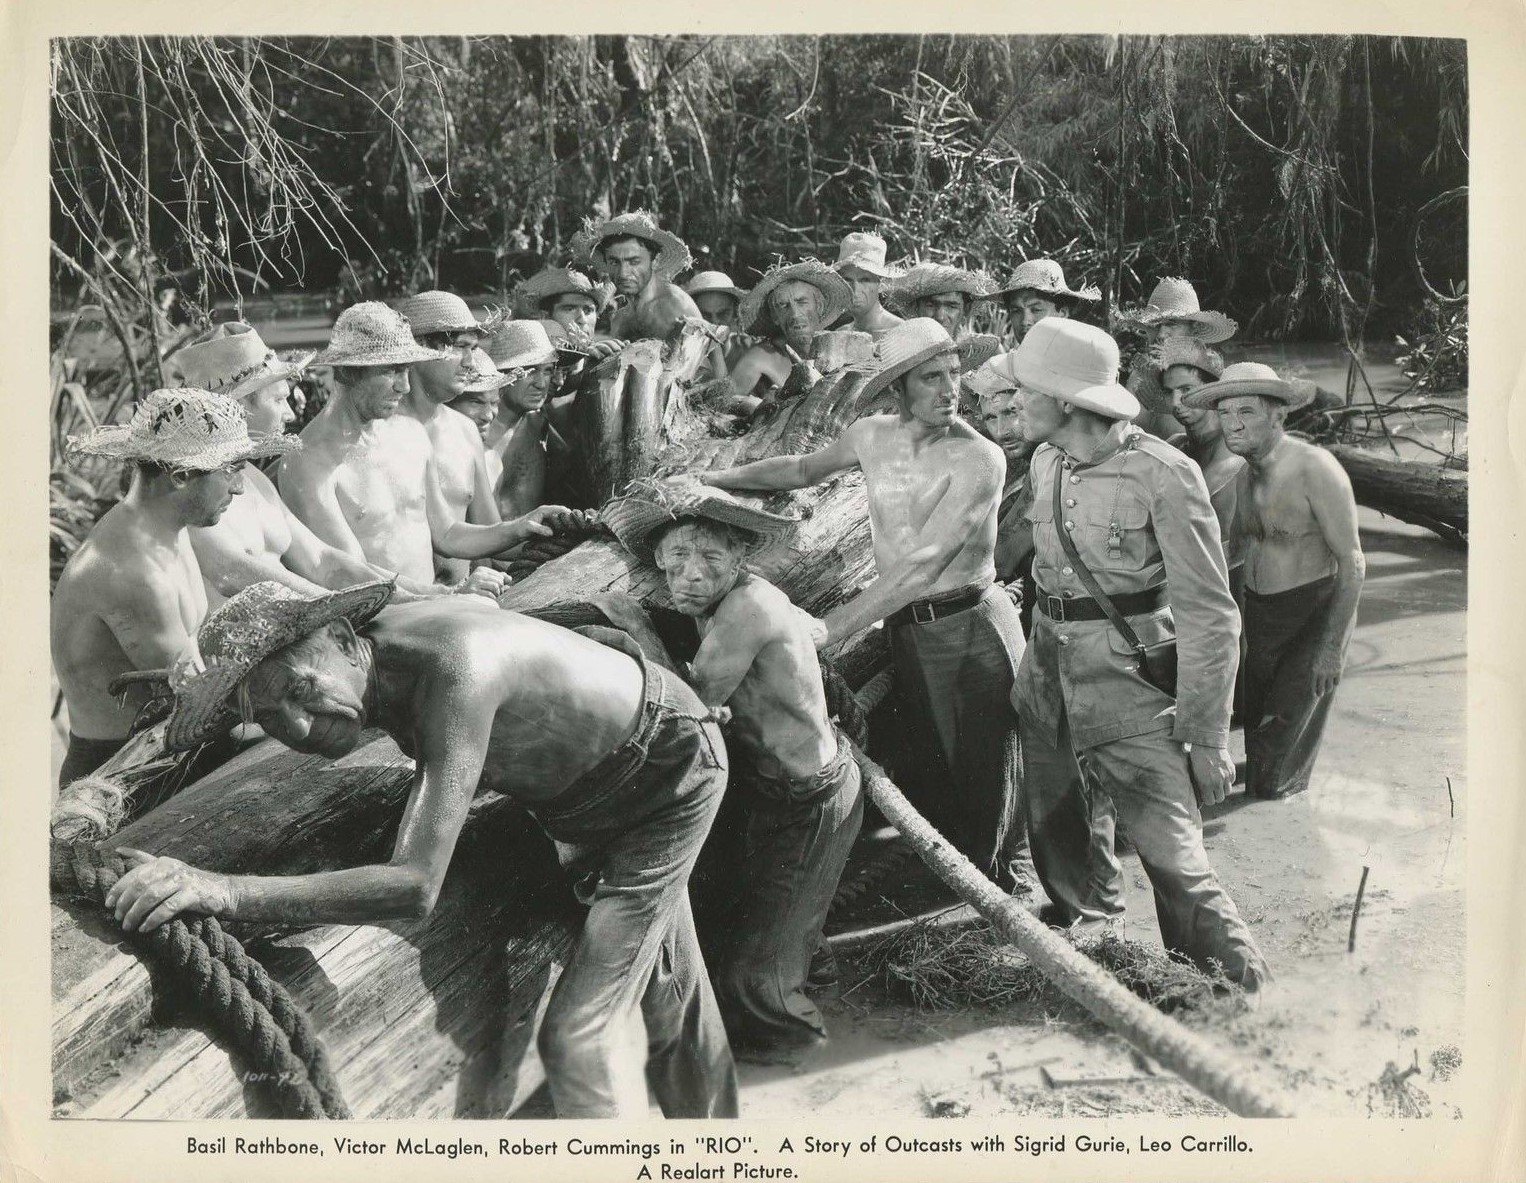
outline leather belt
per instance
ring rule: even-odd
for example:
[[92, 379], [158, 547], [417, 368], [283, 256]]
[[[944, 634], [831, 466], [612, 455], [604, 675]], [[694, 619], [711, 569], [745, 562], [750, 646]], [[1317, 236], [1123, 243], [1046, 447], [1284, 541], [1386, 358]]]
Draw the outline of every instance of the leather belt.
[[[1095, 621], [1107, 619], [1107, 614], [1097, 600], [1087, 597], [1061, 597], [1048, 594], [1039, 587], [1036, 605], [1044, 615], [1057, 622]], [[1161, 586], [1134, 593], [1114, 594], [1110, 598], [1118, 613], [1124, 617], [1154, 612], [1166, 604], [1166, 588]]]
[[911, 603], [886, 618], [886, 626], [893, 627], [912, 623], [926, 624], [958, 614], [976, 606], [985, 596], [991, 584], [973, 590]]

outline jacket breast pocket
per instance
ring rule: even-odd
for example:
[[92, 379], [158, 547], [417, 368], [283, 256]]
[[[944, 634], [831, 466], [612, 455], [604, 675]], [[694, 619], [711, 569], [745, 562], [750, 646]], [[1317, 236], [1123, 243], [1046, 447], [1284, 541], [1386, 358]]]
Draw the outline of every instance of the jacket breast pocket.
[[[1157, 546], [1148, 525], [1150, 521], [1149, 507], [1144, 499], [1131, 490], [1125, 490], [1118, 498], [1116, 511], [1110, 499], [1088, 505], [1084, 519], [1090, 540], [1103, 568], [1118, 571], [1138, 571], [1150, 561]], [[1109, 545], [1115, 522], [1117, 527], [1116, 545]]]

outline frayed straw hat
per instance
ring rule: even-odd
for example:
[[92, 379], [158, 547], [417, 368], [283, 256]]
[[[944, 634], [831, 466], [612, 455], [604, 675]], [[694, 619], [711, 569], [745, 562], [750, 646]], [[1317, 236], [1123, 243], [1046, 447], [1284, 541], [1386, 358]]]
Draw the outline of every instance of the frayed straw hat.
[[405, 317], [415, 338], [438, 333], [475, 332], [484, 335], [490, 334], [503, 321], [505, 314], [500, 310], [492, 310], [485, 321], [479, 321], [462, 298], [452, 293], [439, 290], [432, 290], [413, 295], [393, 302], [393, 307]]
[[1013, 271], [1005, 286], [993, 294], [999, 298], [1022, 291], [1031, 291], [1041, 296], [1060, 297], [1075, 301], [1095, 302], [1101, 299], [1101, 291], [1093, 286], [1084, 286], [1078, 290], [1069, 288], [1061, 264], [1051, 259], [1038, 259], [1023, 262]]
[[745, 298], [748, 293], [736, 286], [727, 273], [711, 270], [697, 273], [683, 285], [685, 291], [692, 297], [701, 294], [718, 292], [733, 296], [739, 300]]
[[448, 354], [422, 347], [415, 341], [409, 321], [402, 313], [384, 303], [372, 301], [356, 304], [344, 310], [337, 319], [327, 348], [312, 360], [316, 365], [365, 367], [402, 365], [444, 359]]
[[468, 376], [463, 389], [463, 393], [482, 393], [497, 390], [516, 381], [519, 375], [514, 372], [502, 372], [497, 369], [489, 355], [481, 347], [474, 347], [467, 356], [464, 366]]
[[206, 472], [248, 460], [285, 454], [302, 446], [295, 435], [250, 436], [243, 405], [226, 396], [195, 388], [171, 388], [152, 391], [136, 408], [129, 424], [97, 427], [84, 437], [69, 436], [68, 447], [80, 453], [128, 461], [156, 462], [171, 468]]
[[700, 518], [737, 527], [756, 536], [750, 552], [758, 550], [798, 523], [795, 519], [772, 513], [743, 501], [727, 491], [706, 485], [690, 478], [660, 482], [643, 480], [632, 483], [621, 497], [608, 503], [600, 513], [600, 519], [629, 551], [639, 559], [650, 562], [654, 559], [651, 535], [660, 528], [684, 518]]
[[165, 744], [171, 752], [191, 749], [217, 730], [238, 720], [229, 700], [241, 681], [265, 658], [342, 617], [358, 630], [386, 604], [393, 591], [392, 581], [372, 582], [310, 598], [274, 581], [261, 581], [241, 590], [208, 615], [197, 632], [197, 642], [206, 670], [170, 677], [175, 703], [166, 724]]
[[738, 313], [738, 323], [743, 332], [765, 335], [776, 329], [767, 305], [769, 294], [788, 281], [805, 282], [816, 288], [823, 296], [823, 308], [819, 327], [825, 329], [851, 308], [852, 292], [846, 282], [834, 271], [818, 260], [809, 259], [796, 263], [776, 266], [768, 271], [741, 302]]
[[485, 350], [498, 370], [507, 370], [533, 368], [556, 360], [557, 352], [543, 324], [538, 319], [508, 320], [486, 341]]
[[957, 345], [940, 323], [930, 318], [921, 317], [910, 319], [892, 327], [877, 342], [875, 350], [878, 368], [865, 383], [860, 394], [861, 405], [868, 402], [894, 380], [928, 359], [946, 353], [957, 353]]
[[892, 284], [889, 294], [898, 309], [909, 309], [918, 300], [943, 293], [960, 292], [974, 301], [989, 298], [994, 292], [995, 284], [986, 273], [935, 263], [918, 263]]
[[603, 254], [604, 245], [609, 239], [631, 236], [650, 244], [655, 256], [654, 272], [670, 280], [679, 273], [692, 267], [692, 259], [685, 243], [671, 232], [660, 228], [654, 214], [643, 210], [635, 210], [605, 220], [587, 219], [583, 227], [572, 239], [569, 245], [575, 261], [586, 266], [605, 270]]
[[855, 266], [882, 279], [899, 279], [904, 273], [901, 269], [890, 267], [887, 263], [887, 244], [880, 235], [870, 232], [850, 232], [841, 240], [838, 260], [833, 265], [833, 271], [840, 271], [847, 266]]
[[961, 368], [966, 371], [975, 369], [992, 359], [1002, 351], [1000, 339], [991, 334], [968, 334], [957, 339], [956, 347], [961, 363]]
[[603, 312], [613, 293], [603, 285], [597, 285], [586, 275], [569, 267], [546, 267], [520, 284], [513, 292], [515, 313], [519, 318], [536, 319], [548, 311], [547, 306], [562, 295], [573, 294], [583, 296], [593, 301], [597, 311]]
[[577, 359], [587, 357], [589, 352], [578, 344], [566, 326], [553, 319], [543, 318], [538, 321], [545, 330], [558, 356], [559, 363], [572, 364]]
[[1114, 419], [1132, 419], [1142, 411], [1137, 397], [1117, 381], [1120, 362], [1118, 344], [1103, 330], [1071, 319], [1050, 317], [1039, 321], [1027, 332], [1019, 346], [996, 361], [998, 368], [1022, 387]]
[[1226, 366], [1222, 355], [1210, 348], [1196, 337], [1185, 338], [1170, 338], [1156, 344], [1149, 352], [1149, 364], [1158, 377], [1174, 366], [1186, 366], [1197, 370], [1217, 380]]
[[1149, 328], [1173, 321], [1186, 323], [1192, 326], [1192, 335], [1206, 344], [1214, 344], [1230, 339], [1238, 330], [1238, 323], [1221, 312], [1201, 310], [1197, 293], [1189, 281], [1176, 277], [1168, 277], [1159, 281], [1144, 307], [1121, 315], [1120, 322]]
[[235, 321], [220, 324], [166, 358], [164, 364], [165, 378], [175, 386], [201, 389], [237, 399], [278, 381], [291, 379], [300, 374], [314, 355], [310, 351], [297, 360], [283, 360], [264, 343], [257, 330], [246, 323]]
[[1239, 362], [1225, 367], [1217, 380], [1199, 387], [1183, 396], [1183, 404], [1198, 409], [1215, 409], [1223, 399], [1240, 396], [1258, 395], [1280, 401], [1291, 411], [1307, 405], [1315, 399], [1316, 386], [1313, 382], [1301, 379], [1281, 379], [1270, 366], [1256, 362]]
[[1004, 393], [1018, 391], [1018, 383], [1000, 365], [1000, 358], [994, 357], [974, 369], [965, 373], [962, 378], [963, 385], [979, 398], [983, 399]]

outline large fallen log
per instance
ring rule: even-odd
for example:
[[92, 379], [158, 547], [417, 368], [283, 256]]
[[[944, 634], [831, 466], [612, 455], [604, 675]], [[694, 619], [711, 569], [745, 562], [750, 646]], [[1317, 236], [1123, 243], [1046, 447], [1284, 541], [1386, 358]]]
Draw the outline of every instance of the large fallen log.
[[1409, 461], [1342, 444], [1328, 444], [1327, 448], [1336, 458], [1350, 477], [1357, 502], [1404, 521], [1430, 529], [1450, 541], [1466, 543], [1468, 531], [1468, 472], [1419, 461]]

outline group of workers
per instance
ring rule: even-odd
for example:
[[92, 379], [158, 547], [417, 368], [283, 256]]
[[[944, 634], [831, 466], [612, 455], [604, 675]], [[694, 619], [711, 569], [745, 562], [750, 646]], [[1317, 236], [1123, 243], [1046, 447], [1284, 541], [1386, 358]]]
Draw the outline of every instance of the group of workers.
[[[127, 930], [150, 930], [183, 911], [286, 924], [369, 923], [430, 913], [478, 788], [516, 798], [553, 840], [588, 916], [547, 1004], [538, 1041], [557, 1113], [582, 1116], [729, 1116], [738, 1110], [734, 1055], [792, 1059], [827, 1038], [811, 984], [831, 976], [821, 928], [866, 810], [859, 763], [829, 708], [818, 651], [882, 626], [894, 660], [898, 782], [960, 853], [1056, 927], [1103, 924], [1124, 909], [1116, 829], [1125, 833], [1151, 881], [1165, 947], [1256, 994], [1270, 978], [1265, 958], [1208, 861], [1200, 809], [1222, 802], [1235, 777], [1228, 739], [1235, 704], [1245, 729], [1248, 792], [1275, 799], [1306, 790], [1354, 624], [1364, 568], [1350, 483], [1330, 454], [1287, 433], [1285, 420], [1315, 397], [1312, 386], [1215, 351], [1237, 328], [1181, 279], [1163, 279], [1145, 305], [1118, 319], [1144, 341], [1125, 363], [1115, 338], [1086, 319], [1101, 299], [1051, 260], [1024, 261], [1000, 288], [981, 272], [934, 263], [892, 268], [879, 235], [847, 234], [836, 262], [778, 265], [746, 292], [716, 270], [692, 275], [687, 247], [647, 213], [590, 221], [573, 243], [571, 266], [544, 268], [514, 292], [514, 317], [478, 317], [462, 298], [439, 290], [346, 308], [316, 358], [281, 360], [247, 324], [222, 324], [164, 360], [173, 384], [142, 399], [128, 424], [100, 427], [74, 445], [131, 467], [131, 486], [64, 569], [53, 598], [52, 649], [71, 724], [61, 784], [92, 773], [127, 740], [145, 685], [112, 692], [122, 674], [162, 670], [171, 750], [206, 750], [249, 723], [294, 750], [338, 758], [379, 727], [417, 764], [390, 861], [291, 877], [218, 874], [138, 850], [106, 901]], [[569, 448], [560, 418], [634, 341], [664, 340], [703, 320], [707, 375], [738, 415], [796, 396], [803, 366], [832, 339], [863, 340], [863, 414], [821, 450], [641, 482], [595, 513], [548, 502]], [[800, 609], [749, 562], [795, 526], [743, 494], [805, 489], [856, 468], [865, 477], [875, 576], [821, 619]], [[681, 644], [627, 594], [595, 598], [609, 625], [569, 630], [497, 606], [514, 555], [582, 540], [597, 521], [664, 579], [672, 608], [693, 623]], [[331, 397], [296, 436], [290, 387], [307, 364], [330, 367]], [[1003, 307], [1007, 339], [970, 329], [986, 301]]]

